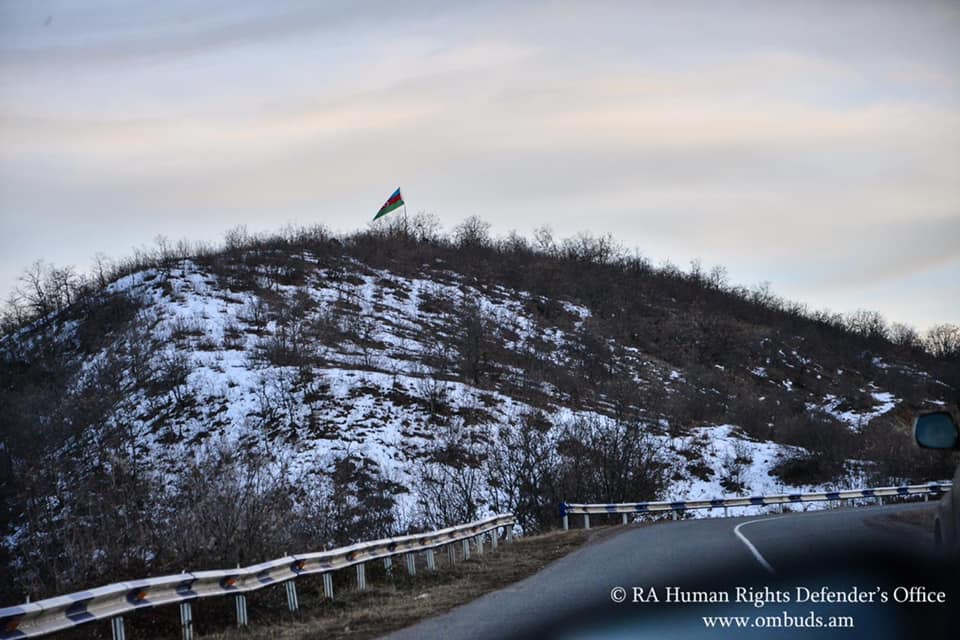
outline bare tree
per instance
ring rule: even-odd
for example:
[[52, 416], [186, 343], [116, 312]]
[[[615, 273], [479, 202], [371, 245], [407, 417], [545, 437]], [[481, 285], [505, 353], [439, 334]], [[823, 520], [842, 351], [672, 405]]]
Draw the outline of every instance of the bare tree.
[[474, 384], [480, 384], [482, 378], [488, 373], [494, 344], [492, 334], [494, 324], [492, 319], [479, 303], [472, 299], [463, 298], [457, 312], [460, 323], [460, 332], [456, 340], [456, 344], [459, 356], [460, 373], [468, 380]]
[[476, 216], [470, 216], [454, 228], [454, 240], [458, 247], [462, 248], [470, 248], [487, 247], [491, 245], [490, 232], [491, 225]]
[[947, 323], [935, 325], [929, 328], [924, 335], [924, 343], [928, 351], [936, 357], [944, 359], [957, 359], [960, 355], [960, 326]]
[[919, 333], [911, 326], [899, 322], [895, 322], [890, 325], [889, 336], [891, 342], [901, 347], [910, 349], [919, 347], [922, 343]]
[[421, 211], [414, 215], [410, 222], [411, 231], [415, 239], [422, 243], [435, 243], [439, 242], [441, 238], [442, 228], [438, 214]]
[[889, 334], [889, 330], [883, 317], [879, 312], [861, 309], [845, 316], [845, 323], [848, 329], [855, 334], [869, 340], [873, 340], [886, 339]]

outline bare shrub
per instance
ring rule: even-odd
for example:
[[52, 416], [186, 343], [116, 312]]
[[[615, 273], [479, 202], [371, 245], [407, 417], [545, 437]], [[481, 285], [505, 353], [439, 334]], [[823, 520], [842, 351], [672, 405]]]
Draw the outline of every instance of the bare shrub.
[[419, 396], [423, 401], [432, 420], [450, 415], [450, 407], [448, 398], [450, 390], [449, 385], [431, 370], [420, 365], [417, 369], [417, 376], [415, 384]]
[[735, 494], [740, 493], [746, 488], [747, 472], [752, 461], [748, 446], [742, 441], [737, 440], [734, 444], [731, 451], [727, 452], [722, 461], [722, 471], [720, 477], [720, 484], [727, 491]]
[[315, 359], [311, 344], [304, 330], [303, 324], [297, 320], [287, 323], [277, 324], [274, 332], [260, 339], [256, 345], [254, 353], [256, 361], [280, 367], [292, 366], [297, 367], [304, 367], [313, 363]]
[[642, 424], [628, 424], [580, 419], [575, 419], [559, 428], [557, 451], [561, 459], [557, 489], [570, 501], [597, 503], [636, 501], [654, 499], [662, 493], [667, 481], [666, 466], [660, 454], [661, 446], [648, 435]]
[[301, 521], [294, 526], [301, 546], [321, 544], [328, 546], [340, 546], [364, 540], [378, 539], [397, 534], [397, 521], [396, 496], [407, 491], [404, 487], [386, 478], [377, 464], [372, 460], [347, 453], [332, 458], [323, 474], [312, 474], [312, 480], [303, 484], [298, 507]]
[[498, 437], [485, 448], [485, 460], [484, 465], [486, 480], [490, 490], [490, 505], [496, 512], [513, 512], [525, 534], [542, 531], [556, 523], [557, 479], [560, 462], [550, 434], [552, 425], [541, 412], [532, 412], [520, 416], [510, 424], [502, 426], [498, 432]]
[[459, 366], [460, 374], [468, 381], [476, 385], [480, 384], [482, 379], [488, 374], [494, 345], [493, 336], [493, 318], [474, 300], [463, 298], [457, 309], [460, 330], [455, 340], [459, 358]]
[[289, 531], [293, 492], [282, 467], [273, 463], [261, 453], [244, 454], [221, 442], [207, 447], [179, 473], [166, 502], [167, 521], [163, 547], [159, 552], [165, 564], [179, 563], [185, 567], [219, 568], [253, 563], [280, 556], [289, 550], [293, 541]]
[[729, 421], [742, 428], [745, 433], [760, 440], [768, 440], [773, 432], [772, 420], [776, 407], [770, 400], [761, 400], [748, 389], [745, 389], [731, 401], [729, 407]]
[[418, 508], [419, 517], [424, 527], [444, 527], [475, 520], [486, 501], [482, 493], [484, 482], [484, 472], [482, 468], [482, 452], [474, 445], [468, 431], [456, 422], [442, 430], [434, 446], [428, 451], [426, 463], [420, 465], [415, 478], [414, 487]]

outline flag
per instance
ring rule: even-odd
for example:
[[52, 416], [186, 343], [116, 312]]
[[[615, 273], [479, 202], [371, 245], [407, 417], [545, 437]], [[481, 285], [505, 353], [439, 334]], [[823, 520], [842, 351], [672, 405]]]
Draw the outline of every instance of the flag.
[[378, 219], [405, 204], [401, 194], [400, 188], [398, 187], [376, 214], [373, 220]]

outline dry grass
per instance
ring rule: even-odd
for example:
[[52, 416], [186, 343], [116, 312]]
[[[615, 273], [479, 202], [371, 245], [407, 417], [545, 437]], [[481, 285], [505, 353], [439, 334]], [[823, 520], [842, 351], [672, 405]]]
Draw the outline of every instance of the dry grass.
[[[254, 602], [259, 592], [250, 595], [249, 607], [253, 629], [249, 631], [231, 629], [216, 631], [200, 637], [206, 640], [229, 640], [244, 637], [273, 638], [279, 640], [302, 640], [321, 638], [332, 640], [373, 638], [441, 613], [536, 573], [550, 563], [570, 553], [587, 541], [605, 538], [617, 531], [612, 526], [588, 531], [580, 530], [560, 531], [518, 539], [511, 544], [501, 544], [495, 553], [490, 551], [465, 561], [458, 554], [456, 563], [450, 567], [446, 552], [436, 554], [437, 571], [432, 574], [418, 562], [417, 575], [409, 578], [399, 560], [394, 567], [394, 577], [388, 576], [380, 563], [368, 563], [366, 592], [355, 592], [351, 584], [337, 585], [334, 601], [323, 600], [319, 580], [312, 586], [302, 579], [298, 581], [301, 606], [300, 617], [286, 611], [282, 588], [263, 590], [275, 592], [271, 601]], [[344, 570], [341, 577], [353, 577], [353, 570]]]

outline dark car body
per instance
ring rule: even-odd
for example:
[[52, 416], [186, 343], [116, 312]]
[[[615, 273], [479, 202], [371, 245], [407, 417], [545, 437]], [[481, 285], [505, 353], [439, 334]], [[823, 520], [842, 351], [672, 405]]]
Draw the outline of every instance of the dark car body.
[[[939, 501], [934, 526], [934, 538], [938, 548], [953, 557], [960, 557], [960, 467], [958, 467], [953, 479], [952, 489]], [[914, 432], [917, 443], [923, 448], [960, 450], [960, 432], [955, 415], [944, 410], [922, 414], [916, 418]]]
[[952, 490], [940, 500], [935, 518], [934, 529], [934, 537], [938, 548], [955, 557], [960, 556], [960, 466], [954, 476]]

